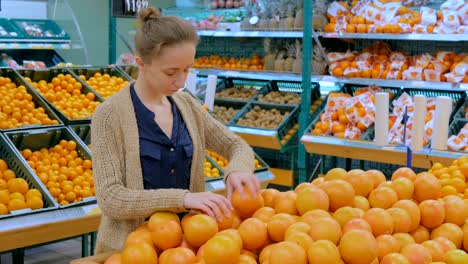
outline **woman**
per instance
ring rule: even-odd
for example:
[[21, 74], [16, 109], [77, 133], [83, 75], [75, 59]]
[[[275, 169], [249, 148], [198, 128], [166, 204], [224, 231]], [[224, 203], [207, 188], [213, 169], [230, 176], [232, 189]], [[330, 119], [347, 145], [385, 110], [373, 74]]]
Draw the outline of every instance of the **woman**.
[[[137, 51], [136, 61], [139, 68], [139, 75], [137, 80], [109, 99], [96, 110], [92, 122], [93, 162], [97, 201], [103, 213], [98, 235], [97, 252], [121, 249], [128, 234], [156, 211], [170, 211], [178, 213], [194, 210], [201, 211], [220, 220], [223, 214], [228, 216], [233, 208], [228, 200], [233, 191], [239, 191], [242, 196], [244, 184], [255, 195], [259, 190], [258, 180], [253, 176], [254, 162], [253, 151], [246, 143], [209, 115], [203, 107], [187, 93], [178, 91], [184, 86], [187, 73], [194, 60], [198, 37], [194, 28], [188, 23], [178, 18], [161, 16], [154, 8], [148, 8], [139, 13], [141, 24], [134, 43]], [[203, 167], [205, 149], [213, 150], [231, 161], [225, 172], [228, 198], [209, 192], [204, 192], [205, 182]]]

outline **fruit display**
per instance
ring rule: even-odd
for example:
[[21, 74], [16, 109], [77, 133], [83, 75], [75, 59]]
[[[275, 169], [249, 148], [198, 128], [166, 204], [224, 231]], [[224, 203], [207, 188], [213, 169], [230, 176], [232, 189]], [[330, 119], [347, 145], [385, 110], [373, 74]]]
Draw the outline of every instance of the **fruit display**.
[[296, 105], [300, 104], [301, 100], [301, 95], [297, 93], [287, 92], [272, 91], [264, 95], [262, 94], [258, 95], [257, 101], [264, 103], [281, 104]]
[[9, 31], [2, 26], [0, 26], [0, 36], [4, 36], [2, 37], [9, 36], [14, 37], [18, 36], [18, 33], [13, 31]]
[[[224, 170], [228, 166], [229, 162], [228, 160], [227, 160], [223, 157], [215, 152], [207, 150], [206, 149], [206, 153]], [[255, 169], [258, 169], [263, 168], [258, 159], [255, 158]]]
[[221, 173], [219, 169], [214, 166], [213, 165], [209, 160], [205, 158], [204, 161], [204, 173], [205, 177], [212, 178], [217, 178], [221, 177]]
[[77, 143], [71, 139], [70, 141], [62, 140], [58, 144], [50, 148], [44, 148], [34, 151], [30, 149], [25, 149], [19, 152], [27, 162], [29, 166], [47, 188], [50, 193], [59, 204], [64, 205], [82, 201], [85, 198], [90, 197], [95, 195], [94, 183], [91, 160], [81, 158], [76, 149]]
[[7, 129], [18, 128], [30, 125], [56, 125], [60, 123], [56, 120], [52, 120], [47, 114], [43, 107], [37, 107], [33, 101], [33, 97], [27, 90], [27, 88], [22, 85], [18, 86], [8, 77], [0, 77], [0, 107], [1, 105], [0, 114], [0, 129]]
[[466, 12], [468, 11], [468, 5], [465, 1], [453, 0], [448, 0], [441, 4], [439, 11], [426, 6], [421, 7], [418, 11], [409, 8], [400, 2], [391, 2], [380, 0], [361, 0], [359, 1], [353, 1], [351, 8], [346, 2], [333, 2], [328, 6], [327, 15], [331, 22], [325, 26], [325, 32], [352, 33], [380, 33], [403, 34], [419, 33], [422, 34], [466, 34], [468, 31], [468, 17]]
[[202, 30], [216, 30], [218, 27], [218, 23], [222, 20], [224, 16], [216, 16], [212, 14], [210, 16], [200, 21], [194, 20], [192, 20], [192, 25], [196, 28]]
[[56, 108], [62, 112], [68, 119], [76, 119], [89, 118], [100, 103], [96, 99], [94, 94], [90, 92], [86, 93], [83, 89], [82, 84], [70, 74], [63, 74], [61, 73], [56, 76], [48, 83], [44, 80], [37, 82], [32, 82], [29, 76], [25, 78], [40, 94]]
[[330, 93], [324, 111], [314, 125], [311, 134], [316, 135], [332, 135], [336, 137], [354, 139], [362, 139], [365, 131], [374, 123], [375, 115], [375, 103], [374, 92], [384, 91], [379, 87], [375, 86], [371, 86], [356, 91], [355, 96], [353, 97], [345, 93]]
[[199, 263], [214, 264], [225, 263], [314, 264], [337, 263], [365, 264], [374, 263], [388, 264], [403, 263], [417, 264], [422, 263], [468, 263], [468, 191], [466, 184], [468, 177], [468, 156], [456, 160], [448, 168], [436, 162], [430, 170], [416, 174], [411, 168], [399, 168], [387, 177], [378, 170], [365, 171], [357, 169], [348, 171], [338, 168], [333, 169], [310, 183], [302, 183], [293, 190], [282, 192], [275, 189], [265, 189], [255, 196], [245, 187], [245, 199], [236, 190], [232, 195], [231, 200], [234, 210], [223, 214], [223, 209], [214, 217], [199, 213], [188, 214], [180, 220], [176, 214], [169, 212], [156, 212], [145, 222], [129, 234], [122, 251], [111, 256], [108, 263]]
[[260, 56], [255, 54], [250, 58], [245, 58], [223, 57], [216, 55], [212, 55], [208, 57], [204, 56], [196, 58], [195, 62], [193, 66], [195, 68], [216, 68], [223, 69], [246, 70], [263, 70], [263, 60]]
[[224, 8], [228, 9], [233, 8], [238, 8], [243, 6], [244, 5], [244, 1], [242, 0], [212, 0], [210, 5], [211, 9], [215, 9]]
[[334, 76], [339, 77], [347, 77], [351, 78], [355, 77], [399, 80], [422, 81], [468, 83], [468, 58], [467, 54], [458, 54], [448, 51], [440, 51], [433, 55], [429, 54], [423, 54], [414, 56], [410, 56], [404, 52], [400, 51], [392, 51], [388, 44], [381, 42], [377, 42], [364, 49], [361, 53], [355, 52], [336, 52], [328, 53], [329, 67], [329, 73]]
[[284, 145], [289, 142], [290, 139], [295, 135], [299, 128], [299, 124], [297, 122], [292, 128], [288, 130], [286, 134], [280, 141], [281, 145]]
[[[465, 124], [460, 130], [457, 135], [452, 135], [448, 138], [447, 143], [448, 149], [454, 151], [463, 151], [467, 152], [468, 150], [468, 124]], [[457, 122], [464, 122], [461, 120], [457, 120]]]
[[257, 95], [258, 91], [256, 90], [254, 86], [242, 85], [236, 85], [236, 86], [229, 88], [223, 89], [216, 93], [215, 96], [216, 99], [228, 99], [239, 100], [248, 101]]
[[0, 181], [0, 215], [7, 215], [12, 211], [24, 209], [29, 208], [33, 210], [39, 209], [44, 207], [44, 203], [41, 192], [37, 189], [31, 188], [26, 180], [22, 178], [18, 178], [13, 170], [9, 169], [7, 163], [3, 160], [0, 159], [0, 170], [1, 174]]
[[281, 111], [275, 108], [271, 109], [266, 109], [259, 106], [254, 106], [253, 109], [237, 120], [236, 125], [241, 126], [261, 128], [268, 129], [274, 129], [278, 128], [280, 124], [284, 121], [284, 119], [290, 115], [290, 111]]
[[238, 108], [222, 106], [215, 105], [212, 112], [213, 116], [221, 122], [221, 123], [226, 124], [240, 111], [240, 108]]
[[115, 93], [121, 90], [128, 85], [128, 81], [127, 81], [121, 77], [116, 76], [112, 76], [106, 73], [104, 74], [97, 72], [91, 77], [87, 78], [83, 75], [80, 75], [79, 78], [84, 81], [94, 90], [100, 95], [106, 99], [107, 99]]
[[16, 24], [22, 29], [23, 29], [26, 34], [31, 37], [55, 37], [53, 38], [60, 37], [65, 37], [67, 34], [63, 31], [58, 34], [55, 34], [52, 30], [46, 29], [42, 26], [40, 24], [25, 22], [17, 22]]
[[0, 65], [5, 66], [16, 69], [44, 69], [47, 67], [45, 63], [43, 61], [25, 60], [22, 61], [23, 64], [21, 65], [15, 60], [12, 57], [5, 53], [0, 54]]

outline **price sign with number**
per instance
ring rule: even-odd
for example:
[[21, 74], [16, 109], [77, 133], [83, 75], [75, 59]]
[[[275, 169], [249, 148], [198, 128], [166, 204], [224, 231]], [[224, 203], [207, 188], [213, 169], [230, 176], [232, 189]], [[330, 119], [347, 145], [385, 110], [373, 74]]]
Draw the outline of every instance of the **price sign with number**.
[[120, 17], [135, 18], [139, 11], [143, 10], [149, 6], [149, 0], [113, 0], [113, 4], [112, 8], [113, 16], [118, 17]]

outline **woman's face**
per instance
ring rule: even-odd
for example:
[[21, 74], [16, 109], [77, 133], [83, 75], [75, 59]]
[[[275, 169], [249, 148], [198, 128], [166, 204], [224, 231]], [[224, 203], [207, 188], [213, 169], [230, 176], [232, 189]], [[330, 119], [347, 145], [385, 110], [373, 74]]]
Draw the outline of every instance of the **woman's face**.
[[163, 47], [157, 56], [153, 57], [150, 63], [144, 63], [140, 60], [136, 60], [142, 73], [143, 80], [147, 86], [154, 92], [169, 96], [179, 91], [179, 89], [184, 87], [186, 78], [190, 67], [194, 62], [196, 47], [196, 43], [186, 42], [181, 43], [165, 47]]

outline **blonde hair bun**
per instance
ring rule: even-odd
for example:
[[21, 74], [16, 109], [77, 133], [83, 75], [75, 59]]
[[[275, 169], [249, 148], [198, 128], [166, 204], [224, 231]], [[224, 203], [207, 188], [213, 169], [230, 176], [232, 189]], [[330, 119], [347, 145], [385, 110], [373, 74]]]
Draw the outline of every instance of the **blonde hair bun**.
[[161, 18], [161, 16], [160, 12], [153, 7], [147, 7], [139, 12], [139, 20], [143, 23], [144, 23], [150, 20], [157, 20]]

